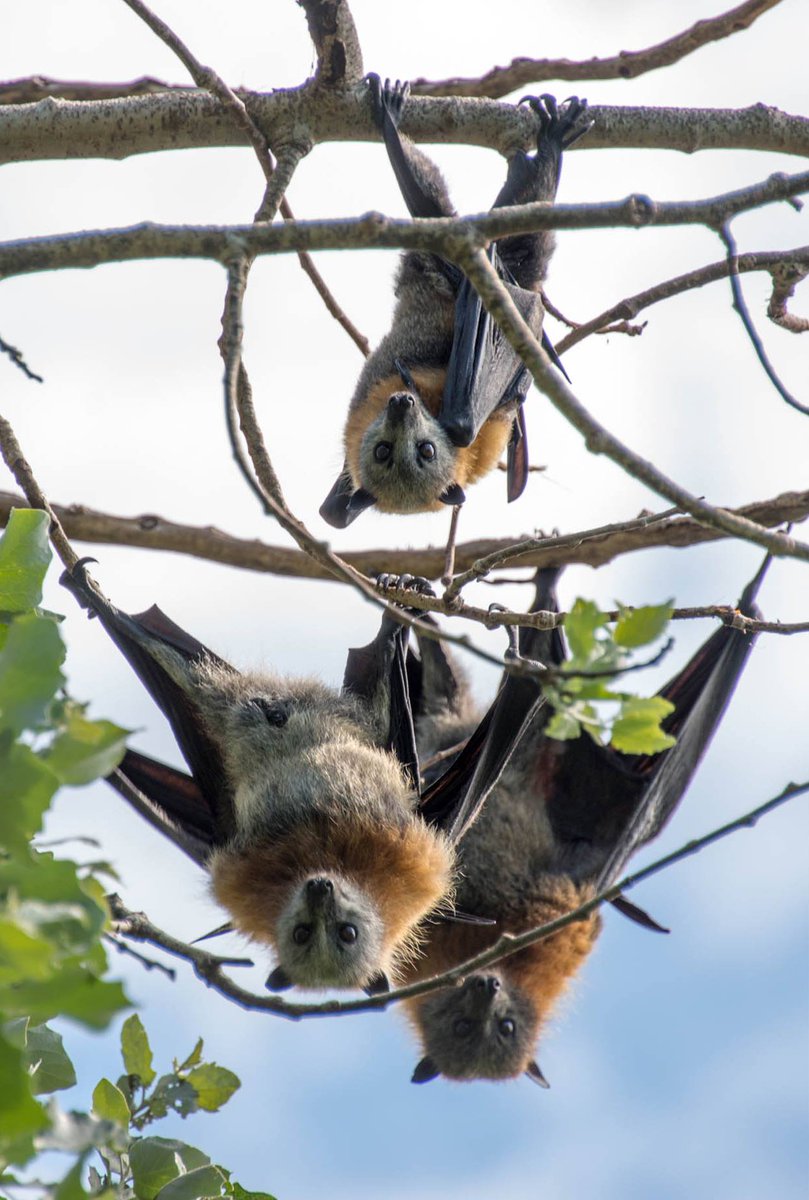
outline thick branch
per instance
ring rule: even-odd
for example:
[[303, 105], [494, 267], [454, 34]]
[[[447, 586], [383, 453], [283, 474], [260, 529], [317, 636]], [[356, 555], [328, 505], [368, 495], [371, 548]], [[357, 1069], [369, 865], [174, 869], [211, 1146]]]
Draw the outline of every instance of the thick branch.
[[567, 926], [583, 919], [603, 904], [610, 901], [652, 875], [699, 851], [716, 841], [741, 829], [753, 827], [760, 818], [785, 802], [809, 790], [809, 783], [787, 785], [779, 795], [754, 810], [698, 839], [616, 883], [573, 911], [539, 928], [517, 935], [504, 934], [487, 950], [441, 975], [378, 996], [348, 1001], [329, 1001], [318, 1004], [291, 1003], [274, 997], [252, 993], [235, 983], [222, 969], [228, 960], [184, 943], [154, 926], [143, 913], [130, 912], [117, 896], [108, 897], [116, 933], [163, 948], [169, 953], [191, 963], [199, 977], [221, 995], [244, 1008], [269, 1012], [292, 1019], [382, 1010], [394, 1002], [426, 994], [459, 982], [466, 976], [552, 935]]
[[364, 72], [361, 49], [356, 29], [347, 0], [296, 0], [305, 11], [308, 27], [317, 55], [317, 69], [313, 83], [323, 87], [349, 87], [361, 81]]
[[716, 229], [737, 214], [809, 192], [809, 170], [795, 175], [776, 174], [754, 185], [700, 201], [654, 202], [649, 197], [634, 195], [624, 200], [593, 204], [550, 205], [542, 203], [496, 209], [476, 216], [413, 221], [395, 220], [374, 212], [354, 219], [289, 222], [283, 225], [169, 226], [146, 223], [126, 228], [32, 238], [0, 243], [0, 278], [46, 270], [97, 266], [101, 263], [165, 257], [204, 258], [226, 264], [233, 258], [234, 246], [250, 257], [303, 250], [364, 248], [419, 249], [450, 256], [453, 245], [462, 250], [471, 244], [482, 245], [498, 237], [544, 229], [635, 228], [700, 224]]
[[478, 79], [458, 77], [441, 81], [415, 80], [413, 90], [421, 95], [501, 98], [519, 88], [548, 80], [578, 81], [628, 79], [674, 64], [710, 42], [720, 40], [747, 28], [763, 13], [778, 4], [781, 0], [746, 0], [746, 2], [716, 17], [700, 20], [688, 29], [658, 44], [640, 51], [622, 51], [610, 58], [584, 60], [515, 58], [508, 67], [496, 67]]
[[[50, 96], [34, 104], [0, 105], [0, 162], [71, 158], [125, 158], [135, 154], [167, 150], [245, 146], [247, 137], [221, 103], [205, 93], [191, 89], [105, 100], [77, 101], [55, 99], [50, 84]], [[583, 149], [654, 148], [692, 152], [702, 149], [746, 149], [809, 155], [809, 119], [759, 103], [744, 109], [699, 109], [593, 105], [589, 111], [597, 124], [573, 150]], [[313, 145], [333, 141], [379, 142], [379, 134], [372, 119], [364, 88], [347, 92], [319, 89], [284, 89], [268, 94], [236, 90], [272, 145], [282, 145], [294, 134], [304, 132]], [[402, 123], [403, 131], [415, 141], [482, 146], [507, 154], [535, 143], [536, 120], [527, 110], [494, 101], [411, 97]]]
[[[69, 537], [83, 542], [170, 551], [229, 566], [287, 577], [333, 580], [332, 572], [300, 550], [235, 537], [216, 528], [179, 524], [152, 513], [127, 518], [103, 513], [79, 504], [64, 506], [52, 506]], [[540, 567], [576, 563], [598, 567], [626, 553], [666, 546], [680, 548], [726, 538], [727, 532], [708, 527], [689, 517], [672, 517], [654, 523], [645, 518], [604, 527], [601, 533], [591, 531], [537, 539], [479, 539], [456, 546], [456, 570], [467, 571], [492, 554], [498, 554], [498, 566]], [[437, 579], [444, 569], [444, 548], [438, 547], [396, 549], [383, 548], [346, 552], [341, 558], [364, 575], [372, 575], [382, 568], [396, 574], [409, 573]], [[730, 511], [759, 525], [771, 526], [800, 521], [809, 516], [809, 491], [786, 493]], [[0, 491], [0, 527], [6, 525], [11, 508], [27, 506], [24, 497]], [[514, 554], [515, 545], [524, 547]]]

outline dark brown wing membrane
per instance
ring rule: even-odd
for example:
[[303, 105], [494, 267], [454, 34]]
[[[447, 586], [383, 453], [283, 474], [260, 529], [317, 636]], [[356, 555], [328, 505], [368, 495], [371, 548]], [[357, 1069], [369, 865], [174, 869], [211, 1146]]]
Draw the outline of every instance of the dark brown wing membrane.
[[[116, 771], [107, 777], [107, 782], [121, 794], [135, 810], [157, 829], [171, 840], [200, 866], [205, 866], [211, 850], [217, 843], [216, 820], [199, 788], [191, 776], [134, 751], [128, 750]], [[122, 785], [122, 778], [136, 789], [135, 793]]]

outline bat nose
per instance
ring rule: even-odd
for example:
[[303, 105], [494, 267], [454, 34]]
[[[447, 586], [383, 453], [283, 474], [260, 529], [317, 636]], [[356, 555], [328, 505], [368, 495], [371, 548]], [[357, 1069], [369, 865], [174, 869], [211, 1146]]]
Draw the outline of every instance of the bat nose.
[[403, 412], [413, 407], [415, 402], [413, 396], [405, 391], [399, 393], [395, 393], [389, 398], [388, 407], [392, 412], [399, 411]]
[[500, 990], [501, 984], [499, 979], [495, 976], [481, 976], [476, 978], [475, 985], [481, 994], [485, 992], [490, 996], [494, 995]]
[[333, 884], [328, 878], [318, 877], [309, 880], [306, 885], [308, 894], [313, 898], [324, 899], [327, 895], [333, 891]]

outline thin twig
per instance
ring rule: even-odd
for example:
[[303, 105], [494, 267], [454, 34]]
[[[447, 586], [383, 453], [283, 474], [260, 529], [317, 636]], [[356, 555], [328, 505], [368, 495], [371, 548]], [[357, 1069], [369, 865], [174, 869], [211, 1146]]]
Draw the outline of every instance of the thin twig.
[[[767, 316], [782, 328], [794, 333], [801, 333], [809, 331], [809, 318], [801, 317], [788, 311], [787, 302], [793, 295], [797, 284], [809, 275], [809, 255], [807, 255], [808, 262], [804, 265], [791, 258], [770, 268], [773, 286], [767, 312]], [[741, 256], [740, 262], [746, 256]]]
[[[552, 315], [571, 327], [571, 332], [563, 336], [555, 345], [556, 352], [561, 355], [591, 334], [602, 332], [612, 321], [632, 319], [648, 307], [689, 290], [726, 278], [730, 272], [730, 266], [726, 258], [661, 283], [620, 301], [588, 321], [580, 324], [570, 321], [543, 299], [543, 304]], [[747, 253], [738, 257], [738, 270], [742, 272], [768, 270], [774, 277], [777, 268], [793, 267], [792, 288], [809, 270], [809, 245], [791, 250]], [[772, 313], [768, 313], [773, 319], [777, 319]]]
[[0, 338], [0, 352], [5, 353], [11, 360], [31, 381], [44, 382], [44, 378], [30, 369], [24, 359], [22, 352], [17, 348]]
[[748, 0], [741, 4], [715, 17], [700, 20], [686, 30], [658, 44], [639, 51], [622, 51], [612, 57], [603, 59], [593, 58], [577, 62], [566, 59], [543, 59], [515, 58], [508, 67], [495, 67], [483, 76], [475, 78], [458, 77], [440, 81], [416, 80], [412, 86], [414, 92], [429, 96], [459, 96], [500, 98], [521, 87], [547, 80], [583, 81], [588, 80], [631, 79], [650, 71], [669, 66], [681, 60], [707, 44], [727, 37], [749, 27], [759, 16], [777, 4], [780, 0]]
[[176, 970], [157, 960], [149, 958], [139, 953], [113, 934], [105, 933], [103, 936], [105, 941], [114, 946], [118, 953], [126, 955], [141, 963], [147, 971], [157, 970], [163, 973], [174, 982], [176, 978]]
[[770, 361], [750, 316], [742, 291], [739, 279], [737, 249], [735, 239], [731, 231], [729, 221], [718, 226], [717, 231], [727, 250], [729, 275], [733, 298], [733, 306], [739, 315], [757, 356], [771, 382], [785, 402], [804, 415], [809, 415], [809, 407], [797, 400], [785, 387]]
[[244, 1008], [269, 1012], [294, 1020], [304, 1018], [383, 1010], [393, 1003], [423, 995], [457, 983], [467, 976], [553, 935], [563, 928], [587, 917], [598, 908], [651, 876], [700, 851], [710, 844], [743, 828], [753, 827], [760, 818], [792, 798], [809, 791], [809, 782], [787, 785], [780, 794], [759, 807], [695, 840], [619, 881], [570, 912], [542, 926], [519, 935], [502, 934], [494, 944], [481, 953], [438, 976], [384, 994], [363, 999], [307, 1004], [289, 1002], [273, 996], [257, 995], [236, 984], [222, 969], [225, 960], [182, 942], [153, 925], [143, 913], [130, 913], [116, 896], [111, 904], [117, 932], [124, 936], [151, 943], [192, 964], [197, 975], [220, 994]]

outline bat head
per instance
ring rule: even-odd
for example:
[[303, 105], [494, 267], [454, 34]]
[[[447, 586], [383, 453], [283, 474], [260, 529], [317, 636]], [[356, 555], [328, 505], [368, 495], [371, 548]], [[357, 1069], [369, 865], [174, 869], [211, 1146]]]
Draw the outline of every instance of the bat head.
[[441, 505], [463, 503], [464, 495], [456, 480], [459, 451], [415, 390], [399, 390], [390, 395], [384, 408], [366, 430], [360, 445], [357, 469], [362, 491], [375, 496], [378, 509], [384, 511], [406, 513], [440, 510]]
[[274, 991], [292, 985], [308, 988], [365, 988], [370, 992], [387, 990], [386, 976], [380, 968], [384, 943], [384, 925], [376, 906], [357, 884], [335, 873], [311, 875], [296, 887], [280, 914], [276, 929], [277, 949], [280, 965], [267, 982]]
[[517, 988], [510, 985], [505, 975], [493, 972], [469, 975], [462, 987], [444, 990], [428, 995], [418, 1004], [417, 1017], [426, 1055], [418, 1064], [411, 1079], [422, 1084], [441, 1075], [452, 1080], [507, 1079], [525, 1073], [537, 1082], [542, 1082], [541, 1073], [532, 1058], [538, 1032], [539, 1019], [531, 999]]

